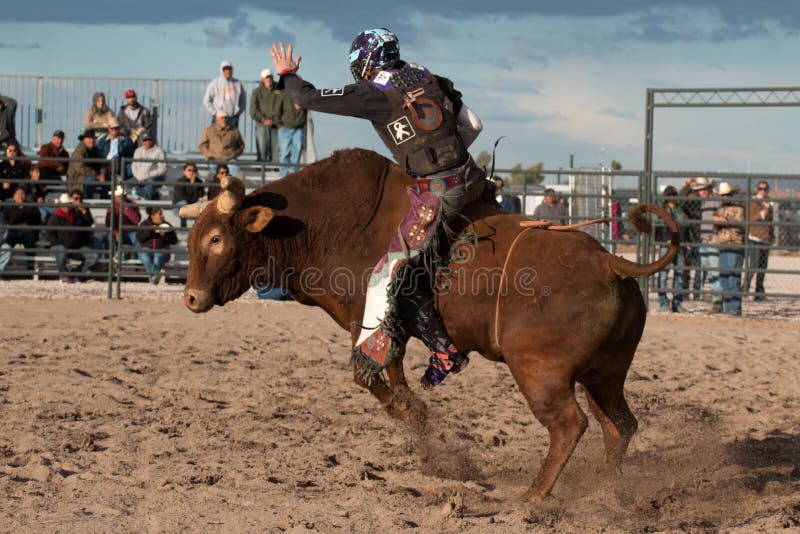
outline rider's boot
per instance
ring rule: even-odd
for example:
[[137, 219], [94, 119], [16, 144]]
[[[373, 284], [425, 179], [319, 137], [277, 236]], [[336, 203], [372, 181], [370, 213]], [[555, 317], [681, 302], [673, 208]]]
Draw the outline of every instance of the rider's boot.
[[451, 347], [452, 350], [446, 351], [435, 352], [431, 354], [429, 365], [420, 381], [421, 386], [425, 389], [430, 389], [439, 384], [451, 373], [457, 373], [464, 369], [468, 365], [469, 361], [467, 354]]

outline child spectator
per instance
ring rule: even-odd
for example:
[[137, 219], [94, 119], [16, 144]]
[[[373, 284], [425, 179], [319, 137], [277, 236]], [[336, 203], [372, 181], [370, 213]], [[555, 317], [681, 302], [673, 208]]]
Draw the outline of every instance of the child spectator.
[[27, 199], [30, 202], [35, 202], [39, 204], [38, 208], [40, 212], [41, 220], [45, 222], [53, 215], [53, 209], [44, 205], [45, 204], [48, 191], [47, 185], [39, 183], [41, 176], [41, 169], [36, 165], [32, 165], [29, 170], [29, 174], [30, 184], [25, 184]]
[[171, 254], [167, 251], [171, 245], [175, 245], [178, 241], [177, 235], [170, 224], [165, 221], [162, 209], [158, 207], [147, 207], [149, 218], [142, 222], [136, 236], [140, 246], [137, 252], [139, 259], [143, 263], [148, 274], [150, 283], [159, 284], [161, 268], [169, 261]]

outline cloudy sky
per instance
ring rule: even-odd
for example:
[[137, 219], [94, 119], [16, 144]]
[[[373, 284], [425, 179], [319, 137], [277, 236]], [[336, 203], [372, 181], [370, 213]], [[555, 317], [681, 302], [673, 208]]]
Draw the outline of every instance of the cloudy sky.
[[[220, 59], [231, 59], [240, 78], [254, 79], [268, 63], [268, 45], [274, 40], [292, 41], [304, 58], [300, 73], [319, 87], [337, 87], [350, 82], [346, 57], [352, 37], [363, 29], [386, 25], [400, 36], [402, 55], [454, 80], [468, 105], [478, 113], [486, 126], [472, 152], [489, 149], [497, 137], [506, 136], [497, 155], [501, 166], [530, 165], [542, 159], [547, 168], [566, 167], [572, 153], [578, 166], [594, 166], [616, 159], [627, 169], [642, 168], [645, 88], [702, 87], [800, 86], [797, 72], [800, 37], [800, 2], [793, 0], [632, 0], [488, 1], [467, 0], [376, 2], [294, 0], [290, 2], [149, 0], [96, 4], [58, 1], [17, 2], [5, 8], [0, 25], [0, 62], [3, 74], [192, 78], [209, 79], [217, 75]], [[657, 110], [655, 167], [672, 170], [727, 170], [800, 173], [799, 107], [755, 110]], [[316, 116], [317, 146], [321, 156], [339, 147], [381, 148], [369, 125], [354, 119]]]

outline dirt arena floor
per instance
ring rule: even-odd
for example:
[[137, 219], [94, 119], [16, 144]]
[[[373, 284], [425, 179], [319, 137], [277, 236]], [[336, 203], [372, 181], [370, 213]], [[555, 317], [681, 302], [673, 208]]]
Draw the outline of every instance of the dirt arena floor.
[[[594, 472], [603, 454], [599, 427], [593, 420], [549, 499], [537, 505], [517, 501], [533, 478], [547, 448], [547, 435], [530, 412], [505, 366], [474, 357], [470, 368], [433, 391], [421, 393], [441, 431], [421, 444], [386, 416], [371, 395], [351, 382], [348, 337], [320, 310], [289, 303], [259, 302], [249, 298], [198, 316], [185, 311], [175, 292], [161, 298], [130, 297], [120, 301], [65, 296], [54, 282], [47, 297], [3, 296], [0, 308], [0, 531], [85, 532], [337, 532], [391, 532], [405, 530], [444, 532], [763, 532], [800, 531], [800, 321], [737, 319], [686, 314], [651, 314], [627, 383], [628, 399], [641, 424], [618, 479], [602, 479]], [[413, 344], [406, 359], [407, 374], [416, 382], [425, 367], [422, 345]]]

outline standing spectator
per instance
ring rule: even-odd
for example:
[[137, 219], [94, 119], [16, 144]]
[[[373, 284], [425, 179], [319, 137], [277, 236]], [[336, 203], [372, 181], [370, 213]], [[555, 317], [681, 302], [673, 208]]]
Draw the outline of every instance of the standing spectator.
[[221, 192], [221, 179], [226, 176], [230, 175], [229, 167], [225, 164], [219, 164], [216, 169], [213, 176], [209, 181], [208, 194], [208, 200], [211, 201]]
[[[749, 226], [748, 241], [750, 245], [748, 263], [750, 269], [766, 270], [768, 266], [769, 248], [774, 241], [774, 227], [768, 223], [773, 221], [773, 204], [768, 200], [769, 186], [766, 181], [760, 181], [757, 186], [756, 198], [750, 201], [749, 210]], [[755, 301], [764, 301], [764, 282], [765, 274], [762, 270], [756, 274]], [[752, 279], [754, 273], [749, 269], [746, 276], [745, 292], [749, 292]]]
[[13, 196], [13, 203], [8, 203], [2, 207], [3, 217], [6, 224], [16, 226], [8, 230], [0, 252], [0, 272], [4, 271], [11, 258], [11, 249], [17, 244], [21, 242], [26, 249], [35, 248], [39, 234], [38, 230], [29, 230], [24, 228], [28, 226], [37, 226], [41, 224], [40, 212], [36, 206], [22, 206], [26, 199], [25, 188], [19, 186], [14, 189]]
[[[38, 154], [40, 158], [69, 158], [69, 154], [63, 146], [65, 134], [62, 130], [56, 130], [53, 134], [50, 142], [41, 146]], [[38, 163], [42, 180], [57, 180], [67, 173], [67, 161], [40, 161]]]
[[556, 199], [555, 190], [548, 187], [545, 191], [544, 201], [534, 209], [533, 218], [548, 221], [555, 225], [564, 225], [566, 220], [566, 204], [560, 202]]
[[[158, 185], [152, 182], [161, 182], [165, 180], [167, 170], [167, 166], [165, 162], [165, 153], [157, 144], [149, 132], [145, 132], [141, 138], [142, 145], [134, 153], [134, 160], [132, 163], [132, 173], [138, 182], [151, 182], [141, 187], [137, 186], [134, 192], [147, 200], [159, 200], [159, 194], [157, 190]], [[156, 160], [154, 161], [137, 161], [139, 160]]]
[[0, 95], [0, 149], [5, 149], [9, 143], [18, 143], [16, 138], [15, 115], [17, 107], [17, 101], [10, 97]]
[[39, 209], [41, 221], [46, 222], [53, 213], [53, 209], [45, 205], [48, 192], [48, 188], [46, 184], [40, 184], [41, 172], [38, 166], [34, 165], [29, 168], [29, 178], [32, 182], [26, 185], [27, 200], [30, 202], [35, 202], [39, 204]]
[[[186, 163], [183, 168], [182, 176], [177, 180], [178, 184], [173, 188], [173, 197], [174, 213], [177, 216], [181, 207], [185, 205], [192, 204], [203, 199], [205, 195], [205, 188], [196, 184], [200, 184], [197, 166], [193, 163]], [[186, 219], [181, 217], [180, 222], [181, 228], [186, 228]]]
[[88, 129], [78, 136], [79, 143], [73, 152], [72, 159], [69, 163], [67, 171], [67, 184], [69, 190], [79, 189], [85, 194], [86, 198], [93, 198], [95, 193], [99, 192], [101, 198], [109, 198], [109, 189], [107, 185], [95, 185], [95, 183], [106, 183], [106, 165], [100, 162], [92, 161], [81, 161], [87, 159], [102, 159], [102, 155], [96, 145], [95, 130]]
[[133, 142], [137, 143], [145, 132], [154, 135], [151, 129], [152, 127], [152, 117], [150, 111], [138, 102], [137, 95], [134, 89], [128, 89], [125, 93], [126, 104], [121, 106], [117, 119], [128, 135]]
[[[711, 298], [712, 306], [710, 312], [719, 313], [723, 311], [723, 298], [719, 293], [721, 289], [719, 274], [719, 249], [716, 243], [713, 216], [716, 211], [720, 206], [720, 201], [709, 199], [713, 193], [714, 181], [710, 181], [704, 177], [697, 177], [694, 188], [701, 199], [700, 210], [700, 246], [698, 250], [700, 264], [703, 272], [703, 278], [708, 280], [711, 286]], [[699, 292], [700, 288], [695, 287], [695, 291]]]
[[[112, 216], [113, 218], [113, 235], [115, 247], [128, 245], [137, 249], [138, 243], [136, 236], [136, 229], [131, 227], [138, 225], [141, 221], [142, 217], [139, 209], [133, 201], [129, 199], [125, 194], [122, 186], [118, 185], [114, 192], [112, 208], [108, 208], [106, 212], [105, 223], [107, 228], [112, 228]], [[108, 234], [104, 238], [103, 245], [105, 249], [109, 249]], [[120, 227], [120, 205], [124, 203], [122, 210], [122, 227]], [[126, 257], [131, 256], [127, 252]], [[123, 237], [120, 241], [120, 235]]]
[[260, 73], [261, 84], [252, 91], [249, 113], [256, 126], [257, 160], [264, 162], [270, 162], [278, 160], [279, 139], [277, 130], [280, 125], [282, 93], [275, 89], [273, 75], [271, 69], [265, 69]]
[[233, 77], [233, 65], [227, 60], [223, 60], [220, 65], [221, 75], [210, 82], [207, 87], [203, 100], [205, 109], [211, 115], [213, 124], [219, 111], [224, 111], [230, 119], [230, 125], [238, 129], [239, 116], [246, 108], [246, 93], [240, 81]]
[[[70, 249], [93, 249], [97, 247], [93, 234], [89, 229], [94, 223], [93, 217], [88, 209], [81, 205], [83, 198], [80, 189], [75, 189], [70, 194], [64, 193], [59, 199], [60, 207], [57, 207], [47, 223], [48, 228], [45, 232], [45, 238], [51, 245], [51, 250], [56, 251], [56, 263], [63, 283], [71, 283], [76, 281], [76, 277], [62, 276], [75, 272], [86, 272], [96, 263], [99, 256], [97, 252], [64, 252]], [[82, 263], [76, 270], [70, 270], [65, 262], [69, 259], [76, 259]]]
[[114, 117], [112, 110], [107, 106], [105, 94], [101, 92], [98, 92], [93, 95], [92, 101], [92, 105], [86, 112], [84, 120], [86, 128], [93, 129], [97, 133], [102, 135], [108, 132], [109, 125]]
[[[684, 291], [684, 280], [688, 275], [686, 268], [686, 247], [681, 247], [671, 263], [657, 275], [657, 286], [660, 310], [665, 311], [680, 312], [684, 295], [681, 291]], [[687, 233], [686, 216], [674, 198], [679, 193], [674, 186], [667, 186], [663, 191], [664, 200], [663, 207], [677, 223], [679, 228], [681, 243], [683, 243]], [[672, 234], [665, 225], [659, 225], [656, 229], [655, 240], [660, 243], [660, 256], [665, 254]], [[672, 285], [673, 295], [672, 303], [670, 303], [666, 290], [670, 267], [673, 271], [673, 281]]]
[[519, 198], [515, 195], [508, 195], [504, 193], [504, 180], [500, 177], [493, 177], [492, 180], [495, 187], [496, 201], [501, 209], [508, 212], [516, 214], [521, 213], [521, 203]]
[[134, 143], [122, 132], [120, 122], [113, 116], [109, 122], [108, 134], [99, 138], [96, 143], [98, 149], [103, 157], [110, 161], [111, 171], [120, 173], [126, 181], [131, 177], [130, 163], [125, 163], [124, 169], [122, 165], [122, 158], [129, 159], [133, 156], [135, 149]]
[[[281, 116], [279, 130], [278, 134], [281, 154], [280, 162], [290, 164], [298, 164], [304, 147], [305, 137], [305, 128], [307, 117], [307, 110], [296, 104], [286, 92], [282, 92]], [[280, 176], [284, 176], [290, 172], [298, 171], [297, 167], [282, 166], [279, 173]]]
[[12, 197], [17, 186], [8, 180], [23, 180], [28, 178], [29, 170], [29, 164], [18, 159], [22, 154], [18, 144], [14, 141], [7, 144], [4, 155], [7, 159], [0, 162], [0, 193], [0, 201], [5, 201]]
[[142, 222], [136, 234], [137, 239], [140, 244], [138, 257], [145, 267], [150, 283], [159, 284], [161, 268], [169, 261], [171, 254], [167, 250], [178, 242], [177, 236], [171, 225], [165, 221], [163, 212], [160, 207], [147, 207], [149, 218]]
[[[207, 161], [218, 162], [227, 162], [236, 158], [242, 154], [245, 147], [243, 139], [237, 127], [229, 125], [228, 116], [223, 110], [216, 114], [215, 122], [206, 128], [203, 133], [198, 149], [204, 156]], [[232, 174], [236, 174], [239, 170], [238, 166], [230, 165]], [[216, 166], [212, 162], [209, 166], [211, 172], [215, 174]]]
[[685, 251], [687, 274], [684, 279], [685, 290], [690, 290], [691, 271], [694, 270], [693, 295], [694, 301], [700, 298], [699, 292], [702, 282], [703, 272], [699, 267], [700, 228], [702, 217], [701, 209], [702, 205], [697, 188], [697, 178], [691, 177], [686, 180], [679, 193], [680, 197], [691, 197], [691, 200], [685, 200], [679, 204], [687, 218], [686, 225], [686, 247]]
[[731, 272], [726, 269], [742, 269], [744, 257], [744, 208], [741, 202], [733, 198], [733, 195], [739, 191], [738, 187], [731, 186], [728, 182], [722, 182], [719, 189], [719, 193], [723, 200], [713, 217], [715, 223], [716, 241], [719, 246], [719, 273], [721, 289], [726, 293], [723, 297], [723, 313], [739, 316], [741, 315], [741, 272]]

